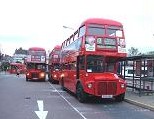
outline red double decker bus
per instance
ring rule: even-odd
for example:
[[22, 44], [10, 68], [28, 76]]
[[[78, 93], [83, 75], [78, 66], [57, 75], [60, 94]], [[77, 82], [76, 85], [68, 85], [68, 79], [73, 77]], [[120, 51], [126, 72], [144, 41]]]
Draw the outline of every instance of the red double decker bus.
[[123, 101], [125, 96], [126, 86], [126, 82], [118, 74], [118, 70], [119, 64], [118, 60], [121, 58], [126, 57], [126, 50], [124, 33], [123, 26], [120, 22], [112, 20], [107, 19], [95, 18], [91, 18], [93, 19], [88, 19], [84, 21], [78, 29], [66, 40], [62, 43], [61, 50], [61, 77], [60, 82], [62, 89], [67, 89], [76, 94], [77, 98], [80, 102], [85, 102], [89, 96], [94, 96], [104, 98], [112, 98], [118, 101]]
[[30, 49], [29, 47], [28, 54], [26, 61], [27, 72], [26, 73], [26, 81], [33, 80], [38, 80], [45, 81], [46, 75], [46, 52], [44, 48], [36, 47], [31, 47]]
[[21, 63], [10, 63], [10, 65], [8, 71], [10, 74], [17, 74], [17, 70], [19, 70], [19, 73], [22, 74], [26, 73], [26, 65]]
[[59, 82], [60, 68], [60, 56], [61, 46], [58, 45], [54, 47], [54, 48], [49, 55], [49, 61], [48, 65], [49, 71], [48, 77], [50, 82], [53, 83], [58, 83]]

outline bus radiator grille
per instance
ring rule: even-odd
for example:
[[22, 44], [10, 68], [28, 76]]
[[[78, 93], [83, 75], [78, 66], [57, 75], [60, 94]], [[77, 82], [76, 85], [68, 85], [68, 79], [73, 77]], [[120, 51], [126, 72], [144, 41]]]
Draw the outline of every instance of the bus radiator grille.
[[39, 78], [39, 74], [37, 73], [32, 73], [32, 78]]
[[96, 91], [98, 95], [115, 95], [117, 90], [117, 83], [115, 82], [109, 82], [105, 81], [107, 82], [98, 82], [97, 87], [97, 91]]

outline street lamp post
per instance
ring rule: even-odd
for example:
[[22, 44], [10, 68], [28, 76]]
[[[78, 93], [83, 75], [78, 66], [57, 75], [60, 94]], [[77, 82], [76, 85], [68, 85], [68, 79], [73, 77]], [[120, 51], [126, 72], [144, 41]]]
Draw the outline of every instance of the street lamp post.
[[63, 28], [74, 30], [73, 28], [67, 26], [63, 26]]
[[67, 32], [67, 34], [65, 33], [64, 36], [64, 39], [66, 35], [68, 38], [68, 34], [67, 36], [68, 33], [69, 35], [73, 32], [72, 31], [74, 31], [74, 28], [63, 25], [63, 28], [66, 29], [70, 30], [70, 32]]

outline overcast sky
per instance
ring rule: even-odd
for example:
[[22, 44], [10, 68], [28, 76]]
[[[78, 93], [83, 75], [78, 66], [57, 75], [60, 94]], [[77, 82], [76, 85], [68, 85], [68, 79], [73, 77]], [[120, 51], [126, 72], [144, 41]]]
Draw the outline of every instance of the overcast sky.
[[61, 44], [70, 34], [74, 32], [73, 30], [69, 29], [63, 28], [63, 26], [67, 26], [75, 29], [76, 30], [85, 19], [90, 18], [104, 18], [116, 20], [122, 23], [124, 27], [126, 40], [127, 50], [131, 47], [139, 48], [140, 51], [144, 52], [152, 50], [154, 51], [154, 7], [154, 0], [0, 0], [0, 48], [1, 52], [6, 54], [13, 55], [16, 48], [23, 47], [25, 50], [32, 46], [37, 46], [46, 48], [47, 51], [52, 49], [55, 45]]

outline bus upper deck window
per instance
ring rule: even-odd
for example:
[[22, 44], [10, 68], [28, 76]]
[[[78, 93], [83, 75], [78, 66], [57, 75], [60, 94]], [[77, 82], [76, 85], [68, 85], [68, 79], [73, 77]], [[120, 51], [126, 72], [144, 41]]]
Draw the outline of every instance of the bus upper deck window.
[[102, 35], [100, 36], [105, 35], [105, 29], [104, 25], [92, 24], [91, 23], [88, 27], [88, 35]]
[[84, 34], [85, 36], [85, 33], [86, 29], [85, 31], [86, 27], [84, 26], [82, 26], [79, 31], [79, 38], [83, 36]]
[[122, 31], [122, 27], [114, 26], [108, 26], [107, 30], [107, 34], [108, 36], [117, 37], [123, 37]]

